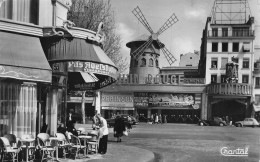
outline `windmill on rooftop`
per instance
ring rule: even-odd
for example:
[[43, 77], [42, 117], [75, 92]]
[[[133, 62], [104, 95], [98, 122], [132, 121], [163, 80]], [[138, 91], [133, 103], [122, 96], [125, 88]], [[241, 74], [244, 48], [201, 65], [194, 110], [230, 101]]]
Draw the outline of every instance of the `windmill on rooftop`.
[[173, 13], [167, 20], [157, 32], [154, 32], [147, 21], [139, 7], [137, 6], [132, 12], [143, 25], [149, 31], [150, 35], [143, 35], [137, 39], [126, 44], [127, 47], [131, 48], [130, 54], [131, 56], [130, 70], [130, 74], [139, 74], [143, 75], [150, 74], [155, 75], [159, 73], [159, 61], [158, 61], [160, 54], [160, 49], [165, 56], [169, 64], [172, 65], [176, 60], [175, 58], [165, 46], [158, 38], [159, 34], [160, 35], [178, 21], [177, 17]]

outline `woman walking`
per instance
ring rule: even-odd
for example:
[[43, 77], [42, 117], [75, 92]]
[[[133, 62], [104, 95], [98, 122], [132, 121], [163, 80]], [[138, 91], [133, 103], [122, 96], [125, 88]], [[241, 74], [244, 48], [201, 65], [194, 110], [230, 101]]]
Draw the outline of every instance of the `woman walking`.
[[126, 128], [124, 120], [119, 116], [118, 115], [115, 119], [114, 132], [114, 137], [118, 138], [117, 139], [117, 142], [121, 142], [121, 137], [123, 136], [123, 132], [126, 131]]

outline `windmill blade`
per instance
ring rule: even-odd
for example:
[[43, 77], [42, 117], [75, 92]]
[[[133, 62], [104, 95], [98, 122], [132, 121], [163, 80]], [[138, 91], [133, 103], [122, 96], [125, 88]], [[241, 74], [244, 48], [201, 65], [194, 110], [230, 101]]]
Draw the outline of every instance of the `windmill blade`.
[[145, 49], [149, 46], [150, 46], [153, 41], [152, 37], [149, 37], [149, 38], [145, 43], [140, 46], [134, 51], [130, 54], [135, 57], [135, 58], [142, 54]]
[[146, 19], [138, 6], [131, 12], [137, 17], [137, 18], [145, 27], [152, 35], [153, 31]]
[[176, 17], [174, 13], [170, 16], [170, 17], [163, 25], [158, 31], [157, 34], [159, 35], [169, 28], [174, 24], [177, 22], [178, 22], [178, 18]]
[[174, 56], [173, 57], [173, 53], [172, 55], [169, 50], [163, 46], [161, 42], [158, 40], [157, 41], [159, 45], [167, 60], [170, 65], [171, 66], [176, 60]]

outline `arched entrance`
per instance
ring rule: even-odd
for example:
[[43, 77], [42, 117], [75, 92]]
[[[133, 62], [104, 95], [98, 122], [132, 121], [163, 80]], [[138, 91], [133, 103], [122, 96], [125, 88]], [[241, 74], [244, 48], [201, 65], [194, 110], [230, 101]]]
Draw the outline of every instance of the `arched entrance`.
[[221, 100], [221, 101], [213, 103], [212, 106], [212, 117], [224, 117], [228, 116], [230, 119], [230, 116], [233, 122], [237, 121], [242, 120], [246, 117], [246, 106], [245, 101], [239, 100]]

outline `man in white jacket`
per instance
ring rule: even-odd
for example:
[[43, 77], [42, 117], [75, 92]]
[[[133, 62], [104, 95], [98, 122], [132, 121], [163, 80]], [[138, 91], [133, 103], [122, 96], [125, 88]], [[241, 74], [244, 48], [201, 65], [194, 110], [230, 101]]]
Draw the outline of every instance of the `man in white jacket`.
[[100, 136], [99, 146], [98, 153], [102, 154], [106, 154], [107, 150], [107, 145], [109, 130], [108, 132], [107, 121], [100, 115], [102, 114], [97, 114], [97, 118], [99, 119], [100, 123], [100, 134], [101, 138]]

